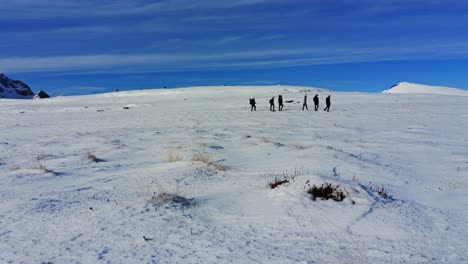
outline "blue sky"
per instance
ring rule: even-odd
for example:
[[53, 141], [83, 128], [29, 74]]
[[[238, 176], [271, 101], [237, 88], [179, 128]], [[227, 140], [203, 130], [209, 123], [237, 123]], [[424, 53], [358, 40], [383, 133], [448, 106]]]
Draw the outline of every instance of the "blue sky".
[[360, 91], [379, 92], [400, 81], [406, 81], [468, 89], [468, 22], [468, 2], [457, 0], [242, 0], [233, 1], [213, 0], [162, 0], [158, 1], [140, 0], [2, 0], [0, 7], [0, 25], [2, 32], [0, 43], [0, 71], [13, 78], [26, 81], [35, 90], [43, 89], [55, 95], [80, 94], [130, 89], [203, 85], [285, 84], [315, 86], [342, 91]]

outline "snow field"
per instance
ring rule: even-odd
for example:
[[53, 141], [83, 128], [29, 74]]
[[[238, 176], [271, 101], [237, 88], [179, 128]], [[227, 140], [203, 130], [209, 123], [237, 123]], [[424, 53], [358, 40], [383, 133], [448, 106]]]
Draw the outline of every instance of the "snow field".
[[[467, 97], [430, 95], [337, 93], [303, 87], [276, 86], [272, 87], [221, 87], [136, 91], [29, 101], [0, 100], [3, 116], [0, 126], [0, 199], [0, 262], [108, 263], [374, 263], [378, 262], [437, 263], [462, 263], [467, 261], [468, 180]], [[349, 193], [344, 202], [312, 201], [306, 191], [307, 183], [319, 185], [325, 182], [337, 183]], [[159, 193], [174, 193], [194, 200], [196, 205], [188, 208], [170, 205], [157, 207], [147, 201]], [[283, 112], [268, 112], [268, 98], [279, 95], [299, 103], [285, 104]], [[320, 111], [300, 111], [304, 94], [309, 96], [309, 109], [313, 108], [312, 97], [317, 92], [321, 99]], [[266, 185], [275, 178], [296, 174], [291, 183], [272, 190]], [[383, 186], [394, 199], [384, 199], [370, 189]], [[205, 153], [215, 164], [192, 160], [196, 153]], [[325, 96], [332, 94], [331, 113], [323, 112]], [[250, 112], [248, 97], [257, 97], [257, 112]], [[88, 160], [89, 152], [103, 161], [96, 163]], [[216, 164], [228, 167], [224, 172]]]

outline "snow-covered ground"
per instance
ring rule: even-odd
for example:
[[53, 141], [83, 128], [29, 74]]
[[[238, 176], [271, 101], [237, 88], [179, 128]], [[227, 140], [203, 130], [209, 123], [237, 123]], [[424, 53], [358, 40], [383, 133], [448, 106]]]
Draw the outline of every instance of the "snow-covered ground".
[[[332, 105], [329, 113], [323, 111], [323, 100], [330, 92], [320, 91], [321, 111], [300, 111], [303, 95], [308, 94], [311, 108], [314, 88], [276, 86], [272, 87], [220, 87], [162, 90], [148, 90], [34, 100], [0, 100], [0, 263], [75, 263], [393, 263], [468, 263], [468, 97], [413, 94], [331, 93]], [[306, 191], [307, 185], [337, 182], [348, 196], [343, 202], [312, 200]], [[295, 103], [286, 103], [283, 112], [268, 112], [267, 99], [278, 94]], [[155, 199], [163, 192], [189, 198], [188, 207]], [[270, 190], [266, 184], [285, 175], [292, 182]], [[248, 97], [257, 97], [257, 112], [250, 112]], [[213, 162], [192, 161], [194, 155], [204, 153]], [[382, 197], [375, 191], [383, 186], [392, 197]], [[94, 154], [98, 162], [90, 160]]]
[[393, 86], [389, 89], [382, 92], [383, 93], [398, 93], [429, 94], [452, 95], [463, 96], [468, 96], [468, 91], [456, 88], [439, 86], [433, 86], [411, 83], [406, 82], [402, 82]]

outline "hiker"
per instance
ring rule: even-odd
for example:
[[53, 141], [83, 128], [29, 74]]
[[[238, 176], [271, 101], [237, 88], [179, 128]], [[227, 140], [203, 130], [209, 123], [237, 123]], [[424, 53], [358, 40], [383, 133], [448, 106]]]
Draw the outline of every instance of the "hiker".
[[255, 98], [249, 98], [250, 103], [251, 107], [251, 111], [256, 111], [256, 103]]
[[317, 111], [319, 107], [319, 99], [317, 94], [316, 94], [313, 99], [315, 108], [315, 111]]
[[283, 107], [283, 100], [282, 95], [279, 95], [278, 98], [278, 107], [279, 111], [282, 111]]
[[323, 110], [329, 112], [329, 110], [331, 105], [331, 101], [330, 96], [331, 98], [330, 94], [326, 99], [326, 108]]
[[275, 111], [274, 100], [274, 96], [269, 100], [270, 106], [270, 111]]
[[305, 107], [308, 111], [307, 100], [307, 95], [305, 95], [304, 98], [302, 110], [303, 110], [303, 112]]

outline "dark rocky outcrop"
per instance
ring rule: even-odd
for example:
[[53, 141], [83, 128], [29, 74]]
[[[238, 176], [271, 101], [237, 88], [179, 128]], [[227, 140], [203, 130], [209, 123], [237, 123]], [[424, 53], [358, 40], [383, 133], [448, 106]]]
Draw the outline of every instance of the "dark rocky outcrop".
[[44, 91], [43, 90], [39, 91], [35, 96], [34, 94], [34, 99], [40, 99], [47, 98], [51, 97]]

